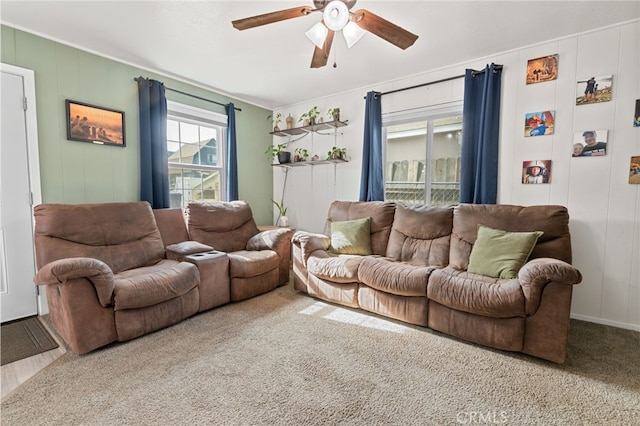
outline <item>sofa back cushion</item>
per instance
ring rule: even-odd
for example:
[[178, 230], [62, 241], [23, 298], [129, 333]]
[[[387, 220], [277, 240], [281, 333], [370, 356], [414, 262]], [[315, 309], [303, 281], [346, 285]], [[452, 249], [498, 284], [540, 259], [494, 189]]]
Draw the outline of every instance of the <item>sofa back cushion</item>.
[[189, 239], [185, 218], [182, 209], [178, 208], [168, 208], [164, 209], [154, 209], [153, 212], [155, 219], [163, 240], [165, 247], [170, 245], [188, 241]]
[[186, 208], [186, 218], [189, 235], [192, 240], [211, 246], [216, 250], [224, 252], [231, 252], [245, 250], [249, 239], [259, 233], [250, 207], [245, 201], [237, 201], [225, 202], [219, 201], [199, 202], [191, 201]]
[[528, 259], [548, 257], [571, 263], [572, 257], [570, 234], [568, 225], [569, 217], [567, 209], [563, 206], [553, 205], [529, 206], [528, 207], [509, 205], [460, 204], [454, 208], [453, 221], [453, 229], [451, 239], [450, 262], [451, 266], [463, 270], [467, 269], [471, 251], [477, 237], [478, 225], [484, 225], [496, 229], [512, 232], [526, 232], [543, 231]]
[[401, 261], [424, 266], [445, 267], [449, 262], [450, 241], [453, 219], [453, 207], [412, 206], [400, 204], [396, 206], [395, 216], [385, 256]]
[[323, 234], [331, 236], [331, 223], [371, 217], [370, 223], [371, 241], [371, 250], [373, 254], [380, 255], [385, 254], [390, 233], [394, 218], [395, 207], [394, 203], [378, 201], [365, 202], [341, 201], [334, 201], [330, 206]]
[[146, 202], [125, 202], [121, 203], [77, 204], [42, 204], [34, 207], [35, 225], [35, 243], [37, 262], [39, 268], [52, 261], [64, 258], [77, 257], [88, 257], [98, 259], [104, 262], [116, 273], [139, 267], [152, 265], [163, 259], [165, 254], [163, 242], [150, 205]]

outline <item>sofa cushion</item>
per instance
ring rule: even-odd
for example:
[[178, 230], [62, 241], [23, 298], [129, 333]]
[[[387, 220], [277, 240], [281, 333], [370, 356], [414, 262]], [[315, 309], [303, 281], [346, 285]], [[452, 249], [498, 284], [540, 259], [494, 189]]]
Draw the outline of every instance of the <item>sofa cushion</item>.
[[395, 216], [386, 252], [386, 256], [400, 261], [427, 266], [443, 267], [448, 265], [449, 261], [450, 239], [453, 217], [453, 207], [440, 207], [397, 205]]
[[230, 278], [247, 278], [259, 276], [279, 267], [280, 258], [276, 252], [271, 250], [264, 250], [256, 251], [242, 250], [228, 253], [229, 261], [229, 270]]
[[526, 262], [538, 239], [544, 233], [540, 231], [528, 232], [509, 232], [488, 227], [479, 224], [477, 238], [471, 252], [468, 267], [468, 272], [496, 278], [511, 279], [516, 277], [519, 270]]
[[343, 221], [371, 217], [371, 249], [373, 254], [380, 255], [385, 255], [387, 245], [394, 218], [395, 204], [390, 202], [375, 201], [365, 202], [343, 201], [333, 201], [330, 206], [323, 233], [330, 236], [330, 227], [332, 222]]
[[360, 264], [366, 257], [355, 255], [334, 254], [321, 250], [317, 250], [310, 255], [307, 261], [307, 269], [309, 273], [321, 279], [333, 282], [342, 283], [350, 283], [358, 281], [358, 268]]
[[370, 217], [366, 218], [358, 219], [347, 221], [339, 221], [331, 223], [331, 245], [329, 250], [334, 253], [338, 254], [371, 255], [370, 224]]
[[171, 260], [163, 260], [154, 265], [125, 271], [114, 275], [114, 310], [121, 310], [148, 307], [184, 295], [199, 284], [199, 276], [197, 267], [190, 263]]
[[187, 204], [185, 211], [188, 230], [191, 239], [213, 247], [218, 251], [229, 252], [244, 250], [250, 238], [259, 233], [250, 206], [244, 201], [221, 202], [213, 201], [202, 202], [192, 201]]
[[572, 258], [571, 241], [568, 224], [569, 216], [566, 207], [554, 205], [528, 206], [477, 204], [460, 204], [454, 208], [453, 226], [449, 264], [457, 269], [466, 270], [473, 245], [477, 237], [477, 228], [479, 224], [511, 232], [522, 232], [543, 231], [544, 233], [538, 240], [531, 254], [529, 259], [548, 257], [558, 259], [570, 263]]
[[358, 277], [359, 281], [371, 288], [387, 293], [402, 296], [417, 296], [426, 297], [427, 282], [430, 274], [434, 268], [430, 267], [408, 264], [410, 263], [399, 262], [389, 258], [365, 257], [358, 268]]
[[427, 297], [435, 302], [453, 309], [483, 316], [499, 318], [525, 317], [525, 301], [522, 289], [517, 279], [505, 280], [471, 273], [448, 267], [441, 269], [436, 269], [430, 274], [427, 290]]
[[74, 257], [88, 257], [100, 260], [107, 264], [115, 273], [143, 266], [153, 265], [165, 257], [164, 245], [149, 202], [119, 202], [117, 203], [71, 204], [42, 204], [33, 208], [36, 221], [35, 232], [35, 243], [38, 267], [59, 259]]

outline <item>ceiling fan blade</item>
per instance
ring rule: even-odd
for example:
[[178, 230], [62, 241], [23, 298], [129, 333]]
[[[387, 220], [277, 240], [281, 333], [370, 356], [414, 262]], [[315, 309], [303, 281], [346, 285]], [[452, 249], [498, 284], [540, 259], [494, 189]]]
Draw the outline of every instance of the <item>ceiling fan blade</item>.
[[411, 46], [417, 40], [418, 36], [380, 17], [365, 9], [360, 9], [352, 13], [356, 15], [355, 23], [362, 28], [378, 36], [402, 49], [405, 49]]
[[232, 21], [233, 27], [239, 30], [243, 30], [260, 26], [307, 15], [312, 12], [312, 8], [307, 6], [302, 6], [279, 11], [267, 13], [237, 20]]
[[329, 29], [322, 49], [315, 47], [313, 57], [311, 63], [311, 68], [319, 68], [325, 66], [327, 63], [331, 48], [335, 32]]

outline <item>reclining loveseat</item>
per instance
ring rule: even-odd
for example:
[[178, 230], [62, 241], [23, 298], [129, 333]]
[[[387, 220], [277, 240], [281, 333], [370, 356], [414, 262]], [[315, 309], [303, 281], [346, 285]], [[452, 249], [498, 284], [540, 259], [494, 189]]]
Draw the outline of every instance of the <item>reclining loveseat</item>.
[[[280, 271], [281, 258], [289, 265], [291, 230], [279, 229], [259, 232], [254, 223], [250, 207], [244, 201], [207, 203], [208, 212], [199, 225], [206, 227], [209, 220], [219, 228], [221, 223], [233, 228], [230, 216], [237, 215], [242, 223], [253, 224], [249, 232], [254, 239], [249, 245], [247, 239], [240, 243], [246, 251], [240, 274], [243, 278], [235, 291], [230, 283], [238, 278], [234, 273], [238, 268], [222, 248], [191, 240], [183, 213], [180, 209], [152, 210], [147, 202], [88, 204], [43, 204], [35, 207], [35, 246], [38, 271], [34, 281], [39, 285], [46, 285], [50, 317], [55, 329], [75, 353], [82, 354], [116, 341], [126, 341], [171, 325], [197, 313], [234, 301], [242, 300], [269, 291], [288, 279], [288, 267], [285, 276]], [[226, 234], [226, 238], [234, 240], [233, 234]], [[227, 213], [216, 214], [215, 209]]]
[[562, 364], [566, 358], [572, 286], [581, 282], [581, 273], [571, 265], [572, 258], [567, 209], [561, 206], [461, 205], [449, 207], [411, 206], [386, 202], [358, 202], [334, 201], [330, 206], [323, 234], [297, 231], [292, 239], [294, 288], [317, 298], [433, 329], [468, 341], [503, 350], [522, 352]]

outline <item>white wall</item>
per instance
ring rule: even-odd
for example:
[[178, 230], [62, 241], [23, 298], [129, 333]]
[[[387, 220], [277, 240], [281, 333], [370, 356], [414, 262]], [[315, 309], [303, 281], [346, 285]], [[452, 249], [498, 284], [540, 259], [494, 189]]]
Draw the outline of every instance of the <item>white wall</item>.
[[[583, 273], [583, 282], [574, 288], [572, 317], [640, 331], [640, 185], [628, 184], [628, 170], [631, 155], [640, 155], [640, 127], [633, 127], [634, 100], [640, 99], [640, 20], [631, 22], [550, 41], [395, 81], [285, 107], [277, 111], [296, 117], [316, 104], [324, 114], [329, 107], [341, 106], [342, 119], [349, 119], [349, 126], [341, 129], [337, 144], [347, 147], [351, 160], [348, 164], [293, 168], [289, 173], [285, 197], [291, 224], [299, 229], [321, 233], [329, 204], [334, 200], [357, 200], [359, 193], [365, 98], [368, 90], [387, 91], [464, 74], [465, 68], [482, 69], [491, 62], [503, 65], [498, 203], [523, 205], [556, 204], [567, 206], [570, 212], [574, 265]], [[383, 96], [382, 105], [383, 114], [459, 100], [463, 97], [463, 79]], [[613, 74], [613, 98], [610, 102], [576, 106], [576, 81], [586, 76]], [[571, 158], [570, 153], [574, 130], [609, 129], [607, 155], [599, 158]], [[527, 60], [556, 53], [559, 55], [558, 80], [526, 86], [525, 81]], [[523, 132], [525, 114], [543, 110], [556, 110], [555, 135], [525, 138]], [[522, 161], [552, 159], [552, 183], [544, 185], [524, 185], [520, 183]], [[312, 147], [322, 155], [335, 143], [333, 136], [313, 135], [296, 142], [292, 146]], [[274, 198], [280, 199], [284, 174], [280, 168], [274, 168]], [[274, 142], [282, 143], [285, 139], [274, 137]]]

